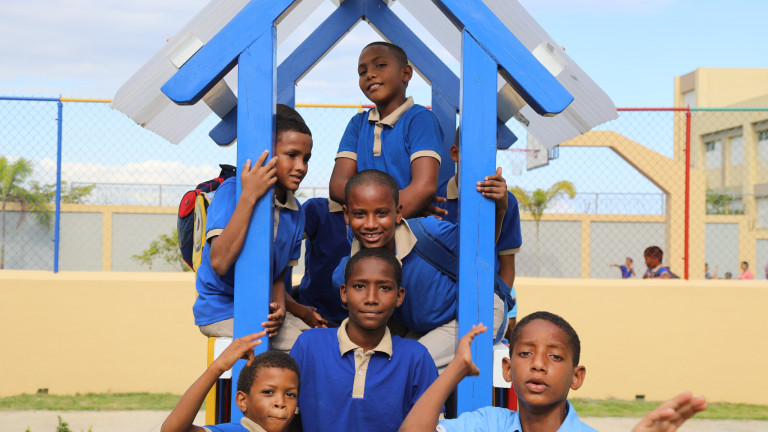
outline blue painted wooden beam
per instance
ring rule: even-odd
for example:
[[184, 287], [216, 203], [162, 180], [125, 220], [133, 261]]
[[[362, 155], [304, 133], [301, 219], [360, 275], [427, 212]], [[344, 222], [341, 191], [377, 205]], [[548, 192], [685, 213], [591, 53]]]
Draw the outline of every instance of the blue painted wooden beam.
[[[476, 182], [495, 171], [496, 139], [496, 104], [487, 102], [496, 100], [497, 64], [468, 32], [464, 30], [463, 35], [461, 95], [461, 117], [459, 175], [459, 282], [458, 312], [459, 336], [466, 334], [474, 323], [482, 322], [489, 327], [489, 331], [476, 337], [472, 346], [472, 356], [480, 371], [480, 376], [465, 379], [459, 384], [457, 406], [458, 414], [491, 405], [492, 373], [493, 284], [494, 276], [494, 202], [476, 191]], [[462, 143], [473, 143], [471, 147]]]
[[502, 68], [501, 72], [514, 88], [539, 115], [547, 116], [562, 112], [573, 100], [572, 96], [524, 46], [481, 0], [432, 0], [459, 28], [469, 32], [488, 52]]
[[507, 149], [511, 147], [518, 139], [518, 138], [501, 120], [497, 119], [497, 136], [498, 134], [497, 147], [499, 149]]
[[160, 89], [172, 100], [178, 104], [189, 105], [196, 103], [236, 65], [239, 55], [254, 43], [260, 36], [271, 28], [274, 22], [295, 1], [291, 0], [252, 0], [225, 26], [193, 56]]
[[450, 157], [450, 147], [455, 143], [456, 117], [456, 108], [446, 101], [441, 92], [432, 87], [432, 112], [436, 117], [440, 126], [444, 133], [443, 145], [441, 153], [441, 163], [438, 178], [438, 184], [441, 184], [455, 175], [455, 165]]
[[[249, 158], [253, 163], [264, 150], [269, 150], [272, 155], [275, 132], [276, 64], [276, 30], [274, 25], [238, 57], [238, 92], [241, 102], [237, 107], [238, 124], [237, 165], [240, 170]], [[262, 330], [261, 323], [266, 320], [273, 278], [271, 260], [272, 255], [274, 186], [256, 203], [242, 250], [237, 260], [235, 272], [234, 338], [238, 338]], [[237, 422], [242, 415], [234, 401], [236, 392], [232, 391], [231, 421]], [[245, 362], [240, 359], [233, 370], [232, 382], [236, 384], [238, 375]], [[255, 350], [257, 354], [266, 351], [268, 343], [266, 339]], [[237, 194], [239, 198], [242, 189], [239, 174], [237, 180]]]

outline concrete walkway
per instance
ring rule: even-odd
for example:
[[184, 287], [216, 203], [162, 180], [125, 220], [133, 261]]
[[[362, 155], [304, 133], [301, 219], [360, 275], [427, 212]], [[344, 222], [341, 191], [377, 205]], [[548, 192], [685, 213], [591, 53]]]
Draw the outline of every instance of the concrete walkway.
[[[24, 432], [29, 428], [30, 432], [55, 432], [59, 415], [73, 432], [87, 432], [91, 427], [93, 432], [159, 432], [162, 424], [168, 413], [163, 411], [0, 411], [0, 432]], [[768, 421], [710, 420], [692, 419], [680, 430], [683, 432], [768, 432]], [[581, 420], [601, 432], [629, 432], [639, 419], [625, 418], [604, 418], [586, 417]], [[202, 425], [205, 416], [201, 413], [197, 418], [195, 424]]]

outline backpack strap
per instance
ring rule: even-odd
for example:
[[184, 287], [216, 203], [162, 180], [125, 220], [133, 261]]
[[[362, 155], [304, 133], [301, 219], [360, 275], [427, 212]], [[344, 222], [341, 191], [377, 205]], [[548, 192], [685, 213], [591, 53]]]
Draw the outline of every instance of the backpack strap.
[[453, 280], [457, 281], [458, 258], [455, 253], [429, 233], [425, 229], [420, 219], [409, 219], [408, 224], [417, 241], [413, 249], [419, 256]]

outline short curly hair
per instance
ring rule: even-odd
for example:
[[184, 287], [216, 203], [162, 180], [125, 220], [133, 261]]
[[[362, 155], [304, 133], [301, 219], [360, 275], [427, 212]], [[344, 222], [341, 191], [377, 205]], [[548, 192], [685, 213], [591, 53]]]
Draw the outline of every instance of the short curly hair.
[[265, 368], [272, 368], [287, 369], [296, 373], [300, 384], [300, 375], [298, 366], [294, 359], [284, 352], [274, 350], [270, 350], [256, 356], [251, 364], [242, 368], [237, 383], [237, 391], [246, 393], [249, 393], [255, 379], [260, 369]]
[[397, 286], [399, 288], [402, 282], [402, 268], [400, 263], [393, 253], [384, 248], [363, 248], [350, 258], [346, 263], [344, 277], [345, 275], [345, 283], [348, 281], [352, 272], [359, 262], [368, 258], [376, 258], [386, 263], [392, 268]]

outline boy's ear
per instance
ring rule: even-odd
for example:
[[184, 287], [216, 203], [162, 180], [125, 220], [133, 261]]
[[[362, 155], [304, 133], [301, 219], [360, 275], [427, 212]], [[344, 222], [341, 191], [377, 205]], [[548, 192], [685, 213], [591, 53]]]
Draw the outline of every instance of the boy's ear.
[[411, 65], [407, 64], [401, 68], [402, 80], [404, 83], [408, 83], [411, 79], [413, 75], [413, 69]]
[[247, 406], [247, 396], [244, 392], [240, 391], [237, 391], [235, 399], [236, 404], [239, 409], [244, 413], [246, 412]]
[[396, 209], [396, 224], [400, 224], [402, 220], [402, 214], [403, 208], [402, 204], [398, 204], [397, 208]]
[[346, 284], [341, 284], [340, 289], [340, 295], [342, 302], [342, 303], [346, 305], [348, 301], [347, 299], [346, 292]]
[[585, 377], [586, 372], [586, 368], [583, 366], [578, 366], [574, 368], [574, 377], [570, 387], [573, 390], [577, 390], [583, 385]]
[[345, 203], [343, 206], [342, 204], [342, 212], [345, 220], [345, 224], [348, 225], [350, 224], [349, 218], [347, 213], [348, 209]]
[[508, 357], [504, 357], [502, 360], [502, 376], [506, 382], [510, 382], [512, 381], [511, 374], [511, 359]]
[[404, 298], [406, 294], [405, 290], [402, 286], [398, 288], [398, 293], [396, 302], [395, 306], [397, 307], [401, 306], [404, 300]]
[[455, 144], [451, 146], [450, 151], [450, 155], [451, 159], [455, 162], [458, 162], [459, 154], [459, 149], [457, 145]]

